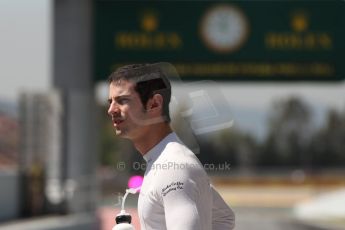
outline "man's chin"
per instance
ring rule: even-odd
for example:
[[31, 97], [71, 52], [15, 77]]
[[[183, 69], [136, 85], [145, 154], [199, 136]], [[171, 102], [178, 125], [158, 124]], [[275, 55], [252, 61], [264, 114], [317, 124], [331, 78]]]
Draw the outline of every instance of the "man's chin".
[[123, 138], [127, 138], [128, 139], [129, 138], [127, 134], [126, 136], [126, 133], [122, 130], [116, 130], [116, 136]]

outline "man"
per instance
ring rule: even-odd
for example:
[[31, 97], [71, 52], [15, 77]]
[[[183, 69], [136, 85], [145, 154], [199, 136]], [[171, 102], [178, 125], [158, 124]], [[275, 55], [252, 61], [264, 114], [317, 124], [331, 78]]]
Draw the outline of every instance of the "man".
[[163, 69], [159, 64], [141, 64], [121, 67], [109, 76], [109, 107], [108, 114], [111, 116], [116, 133], [119, 137], [126, 138], [132, 141], [135, 147], [142, 155], [147, 162], [147, 166], [138, 201], [138, 212], [141, 226], [141, 230], [222, 230], [233, 229], [235, 220], [234, 214], [211, 184], [205, 171], [195, 155], [183, 144], [172, 130], [170, 126], [169, 106], [171, 95], [171, 85]]

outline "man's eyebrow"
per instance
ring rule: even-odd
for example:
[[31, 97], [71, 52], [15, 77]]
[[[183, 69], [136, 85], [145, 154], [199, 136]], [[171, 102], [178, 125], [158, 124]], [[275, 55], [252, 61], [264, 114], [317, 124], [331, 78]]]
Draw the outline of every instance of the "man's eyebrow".
[[[124, 98], [128, 98], [132, 96], [128, 94], [123, 94], [125, 95], [120, 95], [115, 97], [114, 99], [117, 100]], [[113, 99], [112, 98], [108, 98], [107, 101], [110, 103]]]
[[125, 95], [120, 95], [115, 97], [115, 100], [123, 98], [127, 98], [132, 96], [129, 94], [123, 94]]

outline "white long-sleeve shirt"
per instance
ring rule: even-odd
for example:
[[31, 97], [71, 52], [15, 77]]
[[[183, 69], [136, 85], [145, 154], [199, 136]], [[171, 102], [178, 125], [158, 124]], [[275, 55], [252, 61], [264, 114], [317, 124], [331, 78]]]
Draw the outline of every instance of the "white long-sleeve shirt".
[[147, 166], [142, 187], [140, 192], [138, 204], [138, 212], [141, 226], [141, 230], [226, 230], [234, 228], [235, 221], [235, 217], [233, 212], [210, 183], [209, 179], [203, 167], [197, 158], [178, 138], [174, 132], [167, 136], [158, 144], [143, 156], [147, 163]]

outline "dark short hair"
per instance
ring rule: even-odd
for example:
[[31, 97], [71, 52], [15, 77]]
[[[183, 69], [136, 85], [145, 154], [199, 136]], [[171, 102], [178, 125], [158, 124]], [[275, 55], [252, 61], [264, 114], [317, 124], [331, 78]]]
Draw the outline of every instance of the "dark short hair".
[[163, 107], [162, 116], [166, 122], [170, 122], [169, 105], [171, 98], [171, 85], [169, 80], [163, 71], [159, 64], [131, 64], [119, 68], [110, 75], [108, 79], [109, 85], [113, 82], [119, 82], [122, 80], [130, 81], [135, 83], [135, 90], [139, 95], [142, 103], [145, 109], [148, 101], [151, 98], [156, 94], [162, 95], [163, 99]]

